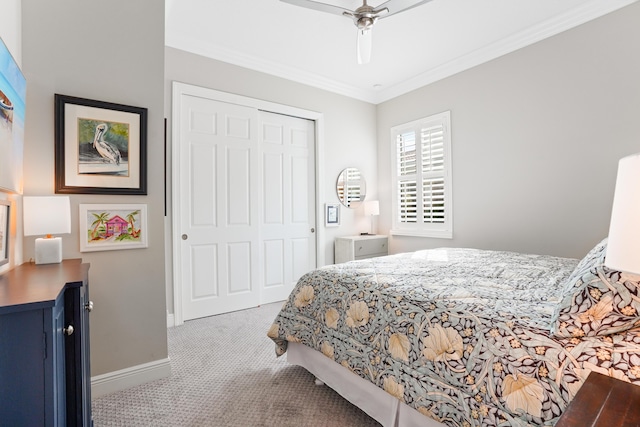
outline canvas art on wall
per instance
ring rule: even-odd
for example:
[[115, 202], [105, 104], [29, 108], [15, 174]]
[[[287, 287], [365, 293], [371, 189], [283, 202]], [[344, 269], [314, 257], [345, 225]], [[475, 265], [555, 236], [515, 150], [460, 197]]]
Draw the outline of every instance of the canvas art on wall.
[[83, 252], [143, 248], [148, 247], [147, 208], [146, 204], [79, 204], [80, 217], [80, 251]]
[[0, 190], [18, 193], [22, 193], [22, 166], [25, 115], [26, 95], [26, 81], [23, 75], [4, 42], [0, 38], [0, 154]]

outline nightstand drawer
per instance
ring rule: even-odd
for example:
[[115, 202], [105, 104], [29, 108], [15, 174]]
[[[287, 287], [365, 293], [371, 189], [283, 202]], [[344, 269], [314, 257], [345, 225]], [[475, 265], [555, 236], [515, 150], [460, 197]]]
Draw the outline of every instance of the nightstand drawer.
[[388, 240], [387, 236], [381, 235], [360, 235], [358, 236], [337, 237], [335, 241], [335, 262], [340, 263], [349, 261], [358, 260], [388, 255]]
[[387, 254], [387, 238], [380, 238], [382, 239], [359, 240], [354, 242], [354, 254], [356, 259], [360, 257], [368, 257], [379, 254], [383, 255]]

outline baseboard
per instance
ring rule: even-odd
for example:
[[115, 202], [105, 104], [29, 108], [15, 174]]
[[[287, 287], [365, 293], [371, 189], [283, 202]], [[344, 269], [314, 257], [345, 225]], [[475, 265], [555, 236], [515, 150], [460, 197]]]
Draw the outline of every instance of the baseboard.
[[175, 318], [173, 313], [167, 313], [167, 328], [174, 327], [175, 325]]
[[152, 381], [164, 378], [171, 375], [170, 358], [159, 360], [104, 374], [95, 376], [91, 378], [91, 390], [92, 398], [96, 398]]

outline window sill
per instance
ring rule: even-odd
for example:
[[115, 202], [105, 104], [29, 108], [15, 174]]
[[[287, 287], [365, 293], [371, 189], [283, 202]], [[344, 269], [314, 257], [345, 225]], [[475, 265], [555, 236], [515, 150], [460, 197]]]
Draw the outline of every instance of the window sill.
[[444, 239], [452, 239], [453, 235], [452, 230], [412, 230], [392, 229], [388, 234], [400, 236], [417, 237], [441, 238]]

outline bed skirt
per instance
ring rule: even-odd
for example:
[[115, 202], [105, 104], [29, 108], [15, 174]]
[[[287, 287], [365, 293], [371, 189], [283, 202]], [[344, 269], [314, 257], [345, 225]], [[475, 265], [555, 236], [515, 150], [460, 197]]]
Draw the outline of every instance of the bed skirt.
[[287, 359], [289, 363], [303, 367], [321, 381], [377, 421], [384, 427], [444, 427], [444, 425], [420, 413], [371, 383], [352, 373], [346, 368], [336, 363], [319, 352], [299, 343], [289, 342], [287, 349]]

